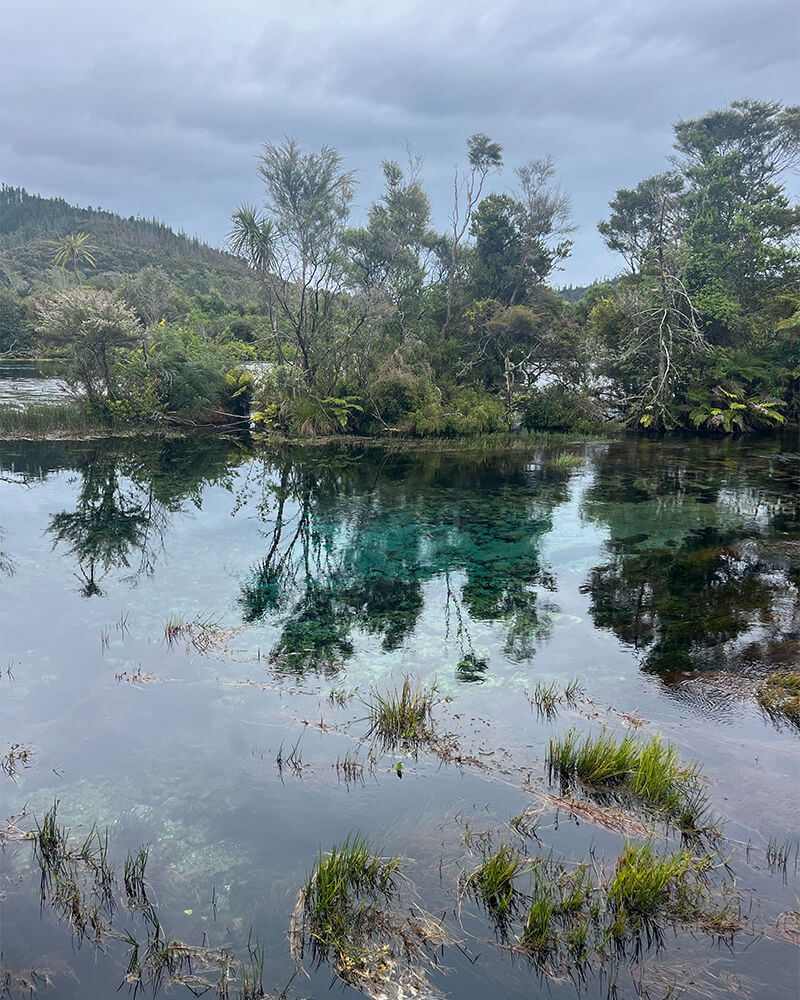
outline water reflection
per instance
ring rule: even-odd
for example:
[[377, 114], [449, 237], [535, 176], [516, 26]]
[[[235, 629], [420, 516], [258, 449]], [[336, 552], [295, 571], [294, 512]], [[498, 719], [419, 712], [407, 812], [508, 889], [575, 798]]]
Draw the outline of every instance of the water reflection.
[[583, 590], [591, 597], [590, 611], [598, 628], [611, 630], [622, 642], [640, 652], [643, 669], [669, 677], [689, 671], [735, 669], [780, 662], [782, 648], [795, 648], [800, 634], [800, 546], [796, 532], [800, 510], [800, 467], [769, 445], [762, 454], [752, 444], [746, 449], [713, 444], [670, 446], [663, 444], [613, 447], [599, 460], [594, 482], [585, 495], [583, 508], [587, 518], [607, 524], [611, 536], [606, 546], [607, 559], [590, 570]]
[[[29, 485], [67, 467], [79, 475], [71, 507], [50, 514], [47, 530], [57, 550], [72, 559], [83, 596], [101, 595], [111, 570], [129, 570], [131, 583], [152, 574], [163, 553], [171, 517], [189, 507], [201, 508], [207, 487], [220, 484], [232, 492], [232, 513], [261, 524], [262, 553], [246, 548], [233, 569], [240, 582], [235, 602], [242, 621], [267, 628], [272, 662], [285, 672], [334, 671], [353, 657], [367, 635], [387, 654], [421, 643], [421, 623], [457, 646], [457, 677], [469, 682], [486, 678], [491, 661], [484, 644], [512, 663], [526, 662], [550, 639], [561, 607], [578, 621], [585, 607], [555, 599], [560, 574], [571, 570], [542, 558], [543, 541], [552, 533], [555, 512], [581, 490], [582, 537], [560, 538], [561, 547], [582, 549], [583, 590], [595, 628], [611, 631], [640, 657], [644, 669], [671, 678], [689, 671], [771, 665], [794, 655], [800, 639], [800, 464], [777, 444], [622, 441], [592, 451], [592, 465], [577, 479], [551, 461], [553, 454], [478, 456], [467, 454], [389, 454], [378, 449], [286, 448], [254, 453], [236, 442], [200, 437], [189, 440], [23, 444], [9, 446], [4, 463], [11, 481]], [[208, 546], [224, 564], [229, 554], [210, 536]], [[13, 568], [13, 552], [1, 553], [0, 572]], [[608, 542], [597, 545], [598, 527]]]
[[[52, 537], [54, 546], [74, 557], [77, 563], [76, 576], [80, 582], [80, 593], [85, 597], [102, 596], [101, 580], [112, 570], [132, 568], [132, 582], [142, 575], [150, 575], [163, 548], [163, 536], [171, 515], [181, 510], [187, 502], [201, 509], [203, 489], [213, 483], [231, 484], [235, 465], [246, 455], [241, 450], [215, 440], [199, 438], [193, 441], [147, 441], [134, 447], [129, 444], [101, 442], [86, 444], [72, 451], [70, 464], [80, 478], [74, 509], [51, 514], [47, 530]], [[20, 474], [33, 474], [24, 468]]]
[[281, 617], [281, 634], [272, 649], [272, 660], [284, 670], [335, 669], [353, 654], [356, 630], [379, 637], [383, 651], [399, 649], [415, 631], [426, 601], [426, 586], [436, 580], [443, 632], [460, 641], [463, 660], [474, 659], [469, 623], [496, 622], [505, 630], [505, 654], [514, 661], [530, 658], [547, 632], [555, 605], [541, 599], [541, 590], [556, 590], [552, 573], [540, 563], [540, 539], [552, 528], [552, 510], [568, 496], [567, 475], [535, 467], [518, 457], [472, 459], [430, 455], [394, 456], [341, 452], [323, 461], [299, 461], [290, 455], [264, 461], [262, 476], [266, 485], [259, 506], [268, 525], [266, 553], [242, 588], [240, 599], [244, 620], [254, 622], [269, 614]]

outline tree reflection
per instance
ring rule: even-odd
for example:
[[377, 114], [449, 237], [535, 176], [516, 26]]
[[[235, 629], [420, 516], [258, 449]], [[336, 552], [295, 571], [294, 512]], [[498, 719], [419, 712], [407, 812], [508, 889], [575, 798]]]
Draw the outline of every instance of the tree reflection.
[[643, 669], [668, 677], [682, 671], [739, 669], [776, 662], [780, 646], [800, 637], [800, 553], [796, 532], [800, 486], [797, 474], [779, 453], [765, 454], [729, 445], [715, 452], [706, 445], [671, 449], [660, 443], [657, 456], [638, 446], [633, 456], [629, 446], [614, 447], [598, 465], [596, 480], [585, 496], [584, 514], [610, 528], [609, 561], [592, 569], [583, 590], [591, 596], [590, 611], [597, 626], [612, 631], [622, 642], [641, 652]]
[[62, 546], [77, 562], [76, 576], [80, 582], [80, 592], [84, 597], [103, 596], [102, 580], [112, 570], [133, 568], [133, 578], [151, 574], [163, 545], [163, 535], [172, 514], [182, 509], [186, 501], [200, 507], [203, 488], [211, 482], [228, 481], [238, 452], [229, 445], [220, 446], [218, 441], [140, 441], [135, 447], [122, 444], [109, 447], [107, 441], [91, 447], [82, 446], [63, 457], [64, 465], [75, 469], [80, 477], [75, 507], [52, 515], [48, 528], [56, 546]]
[[115, 457], [98, 450], [80, 468], [81, 481], [75, 510], [57, 513], [51, 517], [48, 529], [54, 539], [54, 544], [61, 543], [78, 562], [78, 577], [82, 581], [81, 594], [86, 597], [103, 595], [98, 580], [113, 567], [129, 565], [129, 555], [132, 549], [144, 549], [148, 518], [135, 488], [126, 489], [121, 485]]
[[266, 553], [242, 588], [240, 600], [245, 621], [254, 622], [268, 615], [281, 621], [281, 633], [270, 654], [275, 664], [288, 672], [335, 670], [353, 654], [356, 631], [379, 637], [383, 651], [398, 650], [416, 629], [425, 605], [427, 584], [437, 581], [445, 603], [442, 618], [445, 631], [460, 643], [462, 662], [475, 657], [470, 638], [470, 621], [503, 622], [507, 634], [506, 653], [511, 659], [529, 659], [546, 630], [552, 604], [541, 607], [540, 590], [555, 588], [551, 577], [540, 564], [539, 548], [542, 535], [550, 530], [553, 506], [565, 499], [567, 476], [534, 470], [518, 457], [479, 459], [426, 455], [363, 454], [341, 451], [310, 459], [289, 454], [265, 460], [262, 515], [269, 524]]

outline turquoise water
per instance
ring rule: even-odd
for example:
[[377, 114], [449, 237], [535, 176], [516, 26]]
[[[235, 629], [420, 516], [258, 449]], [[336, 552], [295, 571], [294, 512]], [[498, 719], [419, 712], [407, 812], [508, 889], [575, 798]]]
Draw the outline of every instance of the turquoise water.
[[[429, 978], [436, 991], [453, 997], [577, 995], [574, 981], [541, 984], [535, 968], [499, 944], [481, 911], [459, 903], [458, 874], [475, 867], [475, 835], [509, 836], [507, 821], [527, 808], [540, 809], [540, 850], [572, 862], [592, 854], [611, 865], [625, 837], [554, 808], [543, 762], [549, 736], [570, 727], [626, 731], [634, 717], [677, 744], [684, 759], [700, 761], [725, 839], [717, 848], [730, 867], [714, 877], [735, 888], [747, 920], [731, 943], [681, 928], [611, 974], [590, 974], [577, 991], [590, 996], [664, 996], [670, 983], [694, 978], [695, 995], [793, 997], [797, 984], [797, 950], [779, 933], [800, 892], [795, 857], [780, 870], [766, 857], [769, 843], [796, 845], [799, 831], [797, 730], [762, 714], [750, 695], [753, 681], [776, 666], [799, 662], [800, 466], [796, 440], [600, 442], [501, 455], [405, 453], [351, 447], [264, 449], [218, 438], [178, 441], [3, 443], [0, 512], [3, 753], [14, 743], [33, 747], [30, 765], [2, 778], [4, 813], [26, 830], [58, 799], [58, 818], [76, 832], [108, 828], [110, 858], [117, 865], [142, 843], [149, 843], [148, 882], [166, 933], [189, 944], [224, 946], [246, 957], [248, 937], [264, 944], [264, 988], [278, 993], [294, 972], [287, 935], [292, 909], [319, 852], [358, 829], [383, 851], [405, 856], [422, 907], [445, 918], [452, 939]], [[49, 970], [58, 997], [106, 997], [122, 983], [127, 962], [122, 941], [82, 946], [39, 896], [39, 870], [28, 841], [8, 840], [2, 857], [3, 961], [10, 970]], [[459, 746], [448, 764], [433, 753], [369, 750], [365, 701], [409, 674], [438, 686], [437, 723]], [[537, 716], [527, 696], [537, 683], [564, 686], [575, 677], [585, 689], [582, 698], [550, 719]], [[293, 981], [291, 996], [325, 996], [332, 973], [325, 967]], [[198, 643], [164, 640], [168, 618], [197, 623]], [[344, 782], [334, 764], [350, 752], [366, 766], [361, 781]], [[275, 759], [296, 745], [303, 765], [280, 771]], [[132, 927], [136, 919], [118, 906], [113, 926]]]

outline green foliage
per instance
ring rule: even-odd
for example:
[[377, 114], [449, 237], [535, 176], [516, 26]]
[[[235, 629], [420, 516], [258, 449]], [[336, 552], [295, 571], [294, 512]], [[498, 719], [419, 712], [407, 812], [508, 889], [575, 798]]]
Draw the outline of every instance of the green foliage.
[[301, 938], [310, 942], [313, 956], [317, 962], [329, 961], [343, 981], [353, 981], [368, 968], [374, 948], [373, 939], [386, 924], [385, 911], [395, 892], [401, 872], [401, 857], [382, 858], [377, 855], [365, 837], [351, 836], [340, 845], [334, 845], [327, 855], [320, 852], [316, 865], [301, 894]]
[[92, 238], [90, 233], [79, 232], [46, 242], [53, 247], [52, 261], [64, 270], [71, 259], [76, 281], [80, 287], [81, 283], [79, 263], [84, 263], [96, 268], [96, 260], [92, 252], [98, 249], [96, 245], [90, 242]]
[[685, 848], [669, 854], [658, 855], [649, 841], [639, 845], [627, 844], [617, 863], [616, 872], [608, 888], [608, 901], [618, 915], [614, 925], [617, 937], [621, 928], [627, 929], [629, 923], [636, 925], [651, 918], [661, 909], [668, 905], [687, 917], [699, 908], [700, 895], [695, 881], [702, 878], [711, 866], [708, 856], [698, 857]]
[[369, 734], [378, 737], [386, 748], [394, 748], [399, 746], [414, 749], [434, 739], [432, 712], [436, 699], [436, 686], [424, 687], [419, 679], [414, 684], [407, 675], [400, 688], [384, 693], [373, 690], [368, 704], [370, 725]]
[[642, 742], [629, 732], [619, 742], [604, 728], [597, 737], [587, 736], [582, 739], [576, 730], [572, 729], [560, 737], [551, 737], [547, 758], [550, 775], [568, 784], [576, 776], [586, 787], [597, 790], [617, 789], [661, 812], [687, 833], [699, 830], [704, 817], [705, 801], [698, 788], [698, 774], [695, 765], [685, 765], [680, 761], [677, 749], [671, 744], [665, 744], [658, 736]]
[[545, 387], [532, 389], [519, 397], [519, 407], [523, 427], [529, 430], [572, 431], [579, 433], [588, 433], [602, 424], [602, 414], [588, 392], [562, 383], [554, 383]]
[[18, 295], [9, 289], [0, 287], [0, 353], [10, 353], [17, 355], [24, 353], [33, 346], [35, 334], [33, 326], [29, 321], [26, 308]]
[[301, 436], [328, 435], [342, 432], [348, 429], [353, 419], [363, 412], [362, 400], [357, 396], [346, 395], [344, 396], [332, 396], [321, 399], [310, 396], [300, 396], [292, 401], [289, 407], [289, 427], [292, 432]]
[[38, 330], [46, 341], [66, 349], [70, 362], [69, 373], [66, 378], [77, 396], [91, 403], [99, 402], [102, 398], [114, 402], [117, 398], [117, 384], [113, 370], [115, 353], [121, 348], [131, 345], [142, 335], [140, 324], [131, 310], [119, 299], [107, 292], [77, 289], [62, 293], [40, 304], [38, 311]]
[[779, 409], [784, 406], [781, 400], [769, 397], [759, 398], [751, 396], [747, 398], [741, 388], [729, 389], [717, 384], [712, 390], [710, 395], [697, 402], [698, 391], [687, 393], [690, 401], [694, 400], [696, 404], [689, 414], [689, 418], [695, 427], [710, 431], [722, 431], [726, 433], [744, 433], [757, 428], [772, 429], [785, 423], [785, 418]]
[[474, 898], [484, 906], [500, 928], [506, 928], [511, 918], [515, 915], [519, 902], [519, 895], [515, 887], [515, 880], [528, 863], [526, 858], [516, 849], [501, 843], [495, 851], [486, 851], [481, 865], [466, 878], [465, 888]]

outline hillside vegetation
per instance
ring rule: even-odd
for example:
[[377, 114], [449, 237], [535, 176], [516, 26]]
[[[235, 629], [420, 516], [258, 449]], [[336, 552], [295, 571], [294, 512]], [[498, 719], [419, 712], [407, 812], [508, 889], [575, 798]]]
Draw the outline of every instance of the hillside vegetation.
[[48, 198], [29, 193], [23, 188], [1, 185], [0, 190], [0, 285], [22, 296], [64, 286], [69, 279], [53, 261], [53, 239], [76, 231], [89, 232], [96, 247], [94, 252], [95, 266], [87, 276], [87, 284], [108, 289], [118, 288], [129, 277], [147, 266], [159, 267], [185, 295], [216, 293], [232, 304], [245, 304], [256, 296], [255, 284], [241, 261], [182, 233], [177, 233], [157, 219], [125, 218], [104, 209], [71, 205], [62, 198]]
[[[129, 219], [4, 187], [4, 231], [0, 236], [0, 350], [55, 351], [70, 360], [73, 395], [96, 410], [137, 421], [178, 413], [245, 412], [252, 393], [260, 426], [294, 435], [344, 433], [418, 436], [483, 434], [519, 430], [590, 431], [608, 424], [652, 432], [686, 429], [717, 433], [741, 433], [796, 423], [800, 412], [800, 250], [800, 207], [791, 200], [785, 179], [800, 163], [800, 108], [744, 99], [696, 119], [676, 122], [670, 168], [613, 194], [598, 232], [620, 259], [620, 272], [610, 281], [557, 293], [551, 284], [572, 251], [570, 198], [558, 185], [551, 157], [535, 158], [516, 168], [504, 191], [496, 191], [504, 166], [502, 145], [481, 132], [468, 137], [464, 160], [455, 172], [451, 224], [444, 233], [434, 229], [419, 160], [383, 162], [385, 189], [360, 226], [350, 218], [356, 177], [333, 147], [305, 151], [293, 140], [264, 144], [259, 160], [263, 205], [241, 205], [230, 218], [229, 254], [217, 252], [154, 221]], [[268, 361], [257, 384], [237, 364]]]

